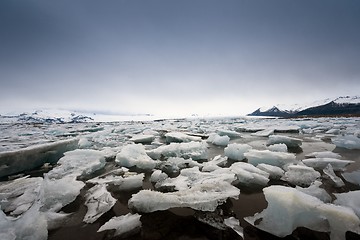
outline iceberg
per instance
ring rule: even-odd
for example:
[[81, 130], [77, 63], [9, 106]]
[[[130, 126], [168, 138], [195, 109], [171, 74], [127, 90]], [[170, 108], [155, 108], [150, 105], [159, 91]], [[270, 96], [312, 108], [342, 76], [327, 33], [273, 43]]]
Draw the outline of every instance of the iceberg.
[[268, 147], [270, 145], [282, 143], [286, 145], [289, 148], [297, 148], [301, 146], [302, 144], [302, 140], [300, 139], [290, 137], [286, 136], [278, 135], [271, 135], [268, 140], [267, 143]]
[[213, 212], [217, 207], [219, 205], [223, 203], [229, 198], [237, 199], [240, 193], [240, 190], [229, 183], [224, 181], [213, 181], [211, 182], [205, 182], [201, 184], [194, 185], [193, 188], [181, 190], [176, 192], [164, 193], [148, 190], [142, 190], [132, 196], [128, 203], [129, 208], [141, 212], [146, 213], [164, 210], [177, 207], [189, 207], [196, 210]]
[[346, 207], [327, 204], [316, 198], [293, 188], [282, 186], [271, 186], [263, 189], [268, 206], [267, 208], [260, 213], [258, 213], [251, 217], [246, 217], [245, 220], [249, 223], [258, 228], [279, 237], [284, 237], [291, 234], [297, 227], [305, 227], [315, 231], [330, 232], [330, 240], [336, 240], [345, 239], [345, 235], [348, 230], [356, 233], [360, 233], [360, 221], [352, 209]]
[[121, 166], [126, 167], [133, 167], [135, 166], [140, 169], [146, 170], [150, 170], [154, 169], [157, 163], [157, 162], [151, 159], [146, 153], [144, 146], [141, 144], [131, 144], [123, 147], [121, 151], [116, 156], [115, 162]]
[[106, 161], [103, 153], [99, 151], [90, 149], [77, 149], [75, 150], [64, 153], [64, 157], [61, 158], [58, 162], [59, 166], [56, 167], [47, 173], [49, 178], [54, 178], [59, 179], [67, 175], [71, 175], [77, 177], [81, 176], [84, 177], [91, 175], [94, 172], [105, 167]]
[[321, 174], [315, 170], [313, 169], [315, 168], [299, 165], [289, 165], [288, 167], [288, 171], [286, 171], [284, 177], [281, 179], [295, 185], [304, 186], [309, 186], [315, 181], [321, 177]]
[[328, 164], [332, 164], [331, 165], [335, 171], [344, 170], [345, 167], [350, 164], [354, 162], [355, 161], [347, 160], [343, 160], [332, 158], [308, 158], [301, 161], [305, 164], [305, 165], [311, 167], [322, 170], [328, 166]]
[[85, 205], [86, 205], [88, 209], [86, 214], [84, 217], [83, 221], [86, 223], [92, 223], [94, 222], [105, 213], [108, 211], [115, 205], [116, 201], [107, 190], [105, 184], [100, 184], [102, 185], [96, 185], [88, 190], [88, 191], [85, 195]]
[[194, 160], [203, 160], [208, 158], [208, 154], [207, 149], [208, 146], [206, 142], [202, 141], [200, 142], [178, 143], [171, 143], [168, 145], [164, 145], [152, 150], [147, 151], [147, 154], [153, 159], [159, 159], [162, 157], [166, 158], [175, 157], [181, 157], [186, 159], [190, 158]]
[[247, 144], [243, 144], [233, 143], [231, 144], [229, 144], [224, 150], [224, 154], [230, 159], [234, 160], [241, 161], [245, 159], [245, 155], [244, 154], [253, 148], [249, 145]]
[[115, 229], [116, 230], [114, 236], [120, 236], [126, 233], [133, 232], [140, 228], [142, 224], [140, 220], [141, 216], [142, 215], [129, 213], [127, 214], [122, 216], [116, 217], [111, 218], [111, 219], [99, 228], [98, 232]]
[[275, 166], [282, 167], [289, 164], [298, 162], [297, 161], [295, 155], [291, 153], [278, 152], [274, 152], [267, 150], [255, 150], [253, 149], [243, 154], [248, 159], [248, 163], [250, 163], [254, 165], [255, 166], [262, 163]]

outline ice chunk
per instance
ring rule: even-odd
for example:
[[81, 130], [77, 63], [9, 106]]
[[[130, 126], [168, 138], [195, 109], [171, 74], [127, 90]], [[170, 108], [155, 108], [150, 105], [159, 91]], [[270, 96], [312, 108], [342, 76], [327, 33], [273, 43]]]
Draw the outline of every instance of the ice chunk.
[[110, 219], [110, 220], [103, 225], [102, 225], [98, 231], [99, 232], [107, 230], [115, 229], [116, 230], [114, 236], [118, 236], [122, 235], [126, 233], [132, 232], [141, 227], [141, 223], [140, 219], [141, 215], [128, 213], [129, 214], [117, 217], [114, 217]]
[[261, 170], [266, 172], [269, 173], [269, 178], [271, 179], [275, 179], [275, 180], [279, 179], [284, 176], [284, 170], [279, 167], [266, 164], [262, 163], [255, 166]]
[[274, 152], [267, 150], [256, 150], [252, 149], [245, 153], [244, 154], [246, 158], [247, 158], [249, 163], [253, 164], [255, 166], [261, 163], [263, 163], [275, 166], [282, 167], [289, 164], [294, 163], [296, 162], [296, 158], [294, 154], [281, 152]]
[[332, 203], [339, 205], [348, 207], [354, 210], [355, 214], [360, 218], [360, 200], [359, 202], [360, 196], [360, 190], [356, 190], [358, 191], [352, 191], [344, 193], [334, 193], [336, 200]]
[[285, 145], [289, 148], [297, 148], [301, 146], [302, 144], [302, 143], [301, 139], [294, 138], [286, 136], [278, 135], [271, 135], [268, 140], [267, 143], [267, 145], [279, 144], [280, 143], [287, 144]]
[[360, 149], [360, 138], [357, 137], [353, 135], [346, 135], [344, 136], [340, 136], [332, 139], [332, 141], [336, 146], [340, 148], [353, 149]]
[[224, 149], [224, 153], [229, 159], [236, 160], [240, 161], [245, 159], [244, 153], [248, 152], [248, 151], [253, 148], [247, 144], [243, 144], [234, 143], [230, 144]]
[[218, 146], [227, 146], [230, 140], [230, 137], [226, 135], [221, 136], [215, 133], [211, 133], [213, 134], [210, 134], [208, 139], [207, 140], [208, 143], [211, 143]]
[[240, 138], [241, 137], [240, 133], [239, 133], [235, 131], [223, 129], [219, 129], [215, 132], [219, 135], [222, 136], [227, 136], [232, 139], [236, 138]]
[[274, 134], [274, 129], [266, 129], [264, 130], [258, 131], [254, 133], [250, 134], [253, 136], [263, 137], [267, 137], [273, 134]]
[[160, 170], [155, 170], [151, 175], [150, 180], [153, 184], [154, 183], [165, 180], [167, 177], [168, 179], [168, 175], [165, 173], [164, 173]]
[[267, 185], [267, 184], [269, 180], [269, 173], [266, 172], [255, 167], [251, 164], [243, 162], [236, 162], [230, 166], [230, 170], [234, 173], [235, 173], [238, 180], [240, 184], [247, 186], [256, 185], [263, 186]]
[[333, 181], [335, 186], [337, 187], [341, 187], [345, 186], [345, 185], [341, 178], [340, 178], [335, 174], [331, 164], [328, 164], [326, 168], [323, 169], [324, 174], [325, 174], [330, 177], [331, 180]]
[[176, 142], [187, 142], [196, 141], [200, 141], [202, 140], [201, 137], [187, 135], [187, 134], [180, 132], [170, 132], [165, 134], [166, 141], [167, 143]]
[[233, 217], [228, 218], [224, 219], [224, 224], [229, 227], [233, 229], [241, 238], [244, 238], [244, 234], [243, 229], [240, 225], [240, 221], [237, 219]]
[[175, 178], [168, 178], [161, 182], [155, 185], [156, 188], [172, 188], [176, 190], [185, 190], [199, 184], [216, 182], [221, 181], [225, 181], [231, 183], [236, 181], [235, 174], [229, 171], [228, 172], [218, 171], [214, 171], [209, 173], [207, 172], [200, 172], [198, 167], [189, 168], [181, 170], [180, 175]]
[[223, 203], [229, 198], [237, 199], [240, 193], [240, 190], [229, 183], [224, 181], [213, 181], [211, 182], [206, 182], [196, 185], [191, 188], [175, 192], [165, 193], [147, 190], [142, 190], [136, 194], [132, 195], [132, 198], [129, 200], [128, 205], [130, 209], [134, 209], [139, 212], [147, 213], [177, 207], [189, 207], [196, 210], [205, 211], [214, 211], [217, 207], [219, 205]]
[[344, 170], [345, 167], [351, 163], [355, 162], [354, 161], [348, 160], [343, 160], [332, 158], [308, 158], [301, 161], [306, 165], [317, 169], [322, 169], [326, 168], [328, 164], [331, 164], [333, 168], [335, 171]]
[[324, 151], [322, 152], [313, 152], [306, 155], [304, 156], [311, 158], [330, 158], [341, 159], [341, 155], [330, 151]]
[[246, 217], [245, 220], [254, 226], [262, 230], [270, 233], [279, 237], [284, 237], [292, 233], [297, 227], [305, 227], [315, 231], [330, 232], [330, 237], [332, 240], [339, 239], [345, 239], [345, 234], [348, 230], [356, 233], [360, 232], [359, 226], [360, 220], [351, 209], [345, 207], [328, 204], [323, 203], [321, 200], [307, 194], [303, 193], [296, 189], [283, 186], [271, 186], [263, 189], [268, 206], [267, 208], [260, 213], [255, 214], [253, 217]]
[[79, 148], [84, 149], [86, 149], [91, 148], [92, 144], [86, 137], [82, 137], [84, 138], [80, 138], [78, 142], [78, 144]]
[[144, 146], [140, 144], [130, 144], [132, 145], [127, 145], [122, 148], [121, 152], [117, 154], [115, 161], [115, 162], [121, 166], [128, 167], [132, 167], [136, 166], [136, 167], [141, 169], [148, 170], [154, 169], [156, 165], [156, 161], [152, 160], [146, 153]]
[[46, 175], [45, 175], [40, 191], [40, 197], [42, 205], [41, 210], [44, 211], [49, 211], [56, 212], [60, 210], [61, 208], [74, 201], [80, 193], [80, 190], [86, 185], [81, 181], [77, 181], [75, 176], [66, 176], [60, 179], [51, 179]]
[[86, 205], [88, 209], [86, 214], [84, 217], [83, 221], [87, 223], [91, 223], [95, 222], [98, 218], [108, 211], [115, 205], [116, 201], [107, 190], [105, 184], [100, 184], [102, 185], [96, 185], [90, 189], [88, 191], [85, 195], [85, 205]]
[[208, 157], [207, 149], [208, 145], [204, 142], [203, 141], [201, 142], [177, 143], [171, 143], [168, 145], [164, 145], [152, 150], [148, 151], [147, 153], [150, 157], [154, 159], [158, 159], [162, 156], [166, 158], [173, 157], [181, 157], [186, 159], [191, 158], [195, 160], [207, 159]]
[[145, 174], [143, 173], [138, 174], [129, 172], [130, 173], [126, 173], [123, 179], [123, 181], [119, 186], [119, 190], [123, 191], [127, 191], [140, 188], [142, 187], [144, 178], [145, 178]]
[[58, 162], [59, 166], [56, 167], [49, 172], [48, 175], [49, 178], [54, 178], [59, 179], [67, 175], [71, 175], [76, 177], [79, 176], [87, 176], [98, 170], [102, 169], [106, 163], [105, 158], [103, 153], [99, 151], [90, 149], [77, 149], [77, 150], [66, 152], [62, 158]]
[[268, 150], [275, 152], [288, 152], [288, 148], [287, 148], [286, 144], [282, 143], [278, 143], [280, 144], [274, 144], [267, 147]]
[[322, 184], [322, 182], [320, 181], [314, 181], [310, 186], [306, 188], [301, 188], [303, 187], [296, 186], [296, 189], [302, 192], [317, 198], [326, 203], [332, 202], [331, 201], [331, 196], [327, 193], [325, 189], [320, 188], [320, 187]]
[[54, 163], [58, 161], [64, 152], [75, 149], [77, 148], [78, 140], [76, 139], [70, 139], [68, 140], [63, 140], [55, 142], [32, 146], [22, 149], [11, 151], [4, 152], [0, 152], [0, 177], [11, 175], [20, 172], [27, 170], [31, 170], [37, 167], [41, 166], [45, 163]]
[[347, 181], [354, 184], [360, 185], [360, 170], [356, 171], [355, 171], [347, 173], [342, 173], [342, 175], [346, 181]]
[[202, 171], [207, 172], [216, 171], [214, 170], [220, 169], [226, 165], [228, 158], [226, 157], [222, 157], [221, 155], [216, 155], [212, 160], [203, 163]]
[[304, 166], [298, 165], [289, 165], [288, 167], [288, 171], [286, 171], [284, 177], [282, 178], [283, 180], [295, 185], [304, 186], [309, 186], [315, 181], [320, 178], [321, 174], [315, 170], [311, 167]]
[[43, 180], [41, 177], [33, 178], [24, 177], [10, 181], [0, 183], [0, 203], [1, 209], [5, 210], [5, 212], [10, 212], [11, 215], [19, 215], [23, 213], [29, 209], [37, 198], [39, 193], [41, 184]]
[[140, 135], [136, 135], [131, 138], [130, 141], [133, 141], [135, 143], [141, 143], [148, 144], [152, 142], [155, 138], [155, 137], [156, 136], [152, 135], [138, 134]]
[[195, 167], [195, 166], [200, 167], [202, 167], [202, 165], [197, 162], [192, 160], [191, 158], [187, 159], [186, 159], [179, 157], [171, 157], [166, 160], [166, 161], [161, 163], [160, 166], [161, 170], [162, 168], [164, 172], [173, 173], [178, 173], [181, 169]]

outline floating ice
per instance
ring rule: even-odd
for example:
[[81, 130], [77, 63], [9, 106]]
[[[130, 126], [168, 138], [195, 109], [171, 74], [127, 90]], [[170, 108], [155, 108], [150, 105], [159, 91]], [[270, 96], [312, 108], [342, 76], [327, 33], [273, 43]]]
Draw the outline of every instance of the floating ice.
[[284, 177], [282, 178], [283, 180], [295, 185], [304, 186], [309, 186], [315, 181], [320, 178], [321, 174], [315, 170], [311, 167], [304, 166], [300, 165], [289, 165], [288, 167], [288, 171], [286, 171]]
[[360, 218], [360, 200], [359, 202], [360, 196], [360, 190], [356, 190], [358, 191], [352, 191], [344, 193], [334, 193], [336, 200], [332, 203], [339, 205], [348, 207], [354, 210], [355, 214]]
[[274, 134], [274, 129], [266, 129], [264, 130], [258, 131], [254, 133], [250, 134], [253, 136], [263, 137], [267, 137], [273, 134]]
[[211, 133], [206, 141], [209, 143], [211, 143], [218, 146], [227, 146], [230, 140], [230, 137], [226, 135], [221, 136], [215, 133]]
[[346, 135], [344, 136], [340, 136], [332, 139], [332, 141], [336, 146], [340, 148], [353, 149], [360, 149], [360, 138], [357, 137], [353, 135]]
[[302, 144], [302, 143], [301, 139], [294, 138], [286, 136], [278, 135], [271, 135], [268, 140], [267, 143], [267, 145], [279, 144], [280, 143], [287, 144], [285, 145], [289, 148], [297, 148], [301, 146]]
[[271, 186], [263, 189], [268, 206], [267, 208], [260, 213], [255, 214], [253, 217], [246, 217], [245, 220], [254, 226], [262, 230], [270, 233], [279, 237], [284, 237], [291, 234], [297, 227], [305, 227], [315, 231], [330, 232], [330, 237], [332, 240], [345, 239], [345, 232], [350, 231], [360, 234], [360, 220], [350, 208], [323, 203], [321, 200], [307, 194], [303, 193], [296, 189], [283, 186]]
[[326, 168], [323, 169], [324, 174], [325, 174], [330, 177], [331, 180], [333, 181], [335, 186], [338, 187], [343, 187], [345, 185], [341, 178], [338, 177], [334, 172], [333, 168], [331, 164], [328, 164]]
[[341, 155], [330, 151], [324, 151], [322, 152], [313, 152], [306, 155], [304, 156], [311, 158], [330, 158], [341, 159]]
[[346, 181], [354, 184], [360, 185], [360, 170], [356, 170], [358, 171], [348, 172], [350, 173], [346, 172], [348, 173], [342, 173], [342, 175]]
[[322, 169], [326, 168], [328, 164], [331, 164], [334, 170], [336, 171], [340, 170], [344, 170], [345, 167], [351, 163], [355, 162], [354, 161], [348, 160], [343, 160], [332, 158], [308, 158], [301, 161], [306, 165], [317, 169]]
[[105, 184], [100, 184], [102, 185], [96, 185], [90, 189], [88, 191], [85, 195], [85, 205], [86, 205], [88, 209], [86, 214], [84, 217], [83, 221], [87, 223], [91, 223], [95, 222], [98, 218], [108, 211], [115, 205], [116, 201], [107, 190]]
[[240, 161], [245, 159], [244, 153], [248, 152], [248, 151], [253, 148], [247, 144], [243, 144], [234, 143], [230, 144], [224, 149], [224, 153], [229, 159], [236, 160]]
[[166, 161], [161, 163], [160, 166], [161, 169], [166, 173], [171, 174], [175, 174], [179, 173], [180, 170], [186, 168], [198, 166], [196, 167], [202, 167], [202, 165], [197, 162], [192, 160], [191, 158], [187, 159], [186, 159], [179, 157], [171, 157], [166, 160]]
[[170, 132], [165, 134], [166, 141], [167, 143], [176, 142], [187, 142], [196, 141], [200, 141], [202, 140], [201, 137], [187, 135], [187, 134], [180, 132]]
[[199, 184], [210, 183], [214, 182], [215, 183], [221, 181], [225, 181], [231, 183], [236, 181], [235, 174], [229, 171], [225, 172], [221, 171], [214, 171], [209, 173], [207, 172], [200, 172], [198, 167], [192, 167], [194, 168], [189, 168], [181, 170], [180, 175], [175, 178], [168, 178], [158, 184], [156, 184], [156, 188], [172, 188], [176, 190], [185, 190], [190, 188]]
[[115, 162], [121, 166], [128, 167], [132, 167], [136, 166], [136, 167], [141, 169], [148, 170], [154, 169], [156, 165], [156, 161], [152, 160], [146, 153], [144, 146], [140, 144], [130, 144], [132, 145], [127, 145], [122, 148], [121, 152], [117, 154], [115, 161]]
[[129, 214], [117, 217], [115, 217], [111, 218], [111, 219], [99, 228], [98, 232], [115, 229], [116, 230], [114, 236], [118, 236], [122, 235], [126, 233], [132, 232], [141, 227], [141, 220], [140, 222], [141, 215], [128, 213]]
[[55, 178], [59, 179], [67, 175], [78, 176], [87, 176], [98, 170], [102, 169], [106, 163], [104, 155], [102, 152], [96, 150], [86, 149], [76, 149], [78, 150], [71, 151], [64, 153], [65, 156], [61, 158], [58, 162], [59, 166], [56, 167], [49, 172], [48, 175], [49, 178]]
[[240, 133], [237, 133], [239, 132], [223, 129], [219, 129], [215, 132], [219, 135], [222, 136], [227, 136], [232, 139], [235, 138], [239, 138], [241, 137]]
[[168, 179], [168, 175], [165, 173], [164, 173], [160, 170], [155, 170], [151, 175], [150, 180], [153, 184], [154, 183], [165, 180], [167, 177]]
[[231, 218], [224, 219], [224, 224], [232, 229], [242, 238], [244, 238], [243, 228], [240, 225], [240, 221], [237, 219], [233, 217], [229, 217]]
[[83, 149], [87, 149], [91, 148], [92, 144], [88, 139], [89, 138], [84, 137], [82, 138], [80, 138], [78, 142], [78, 144], [79, 148]]
[[220, 169], [226, 165], [228, 158], [226, 157], [222, 157], [221, 155], [216, 155], [212, 160], [203, 163], [202, 171], [207, 172], [216, 171], [214, 170]]
[[279, 167], [262, 163], [260, 165], [259, 163], [256, 167], [263, 171], [267, 172], [269, 174], [269, 178], [271, 179], [275, 179], [275, 180], [279, 179], [284, 176], [284, 170]]
[[266, 172], [255, 167], [251, 164], [243, 162], [236, 162], [230, 166], [230, 170], [234, 173], [235, 173], [239, 183], [246, 186], [256, 185], [263, 186], [267, 185], [267, 184], [269, 180], [269, 173]]
[[141, 143], [148, 144], [152, 142], [155, 138], [155, 137], [156, 136], [152, 135], [138, 134], [140, 135], [136, 135], [131, 138], [130, 141], [133, 141], [135, 143]]
[[171, 143], [168, 145], [164, 145], [152, 150], [148, 151], [147, 153], [151, 158], [156, 159], [160, 159], [161, 157], [162, 156], [166, 158], [173, 157], [181, 157], [186, 159], [191, 158], [194, 160], [208, 159], [207, 146], [206, 142], [200, 141], [202, 142], [177, 143]]
[[255, 166], [261, 163], [263, 163], [275, 166], [282, 167], [289, 164], [294, 163], [296, 162], [296, 158], [294, 154], [281, 152], [274, 152], [267, 150], [256, 150], [252, 149], [245, 153], [244, 154], [246, 158], [247, 158], [249, 163], [253, 164]]
[[287, 144], [281, 143], [277, 144], [275, 144], [268, 146], [267, 147], [268, 150], [275, 152], [288, 152], [288, 149], [286, 145]]
[[56, 212], [60, 210], [61, 208], [74, 201], [80, 193], [80, 190], [86, 185], [81, 181], [77, 181], [75, 176], [66, 176], [60, 179], [50, 179], [46, 173], [40, 191], [40, 197], [42, 205], [41, 210], [44, 211], [49, 211]]
[[6, 176], [23, 171], [27, 170], [31, 170], [37, 167], [41, 166], [45, 163], [54, 163], [58, 161], [64, 152], [75, 149], [77, 148], [78, 140], [76, 139], [71, 139], [67, 140], [63, 140], [55, 142], [32, 146], [17, 150], [4, 152], [0, 152], [0, 177]]
[[103, 177], [98, 177], [88, 180], [87, 183], [100, 184], [111, 184], [116, 186], [118, 190], [128, 191], [129, 190], [137, 189], [142, 187], [144, 177], [145, 177], [144, 173], [136, 174], [138, 173], [130, 172], [122, 172], [120, 173], [124, 175], [123, 176], [119, 176], [111, 173]]
[[136, 194], [132, 195], [132, 198], [129, 200], [128, 205], [130, 209], [134, 209], [139, 212], [147, 213], [177, 207], [189, 207], [196, 210], [207, 211], [214, 211], [217, 207], [219, 205], [223, 203], [229, 198], [237, 199], [240, 193], [240, 190], [229, 183], [224, 181], [213, 181], [211, 182], [205, 182], [201, 184], [198, 184], [189, 189], [179, 191], [175, 192], [165, 193], [147, 190], [142, 190]]
[[320, 188], [320, 187], [322, 184], [322, 182], [320, 181], [314, 181], [310, 186], [306, 188], [301, 188], [303, 187], [296, 186], [296, 189], [302, 192], [317, 198], [326, 203], [330, 203], [332, 199], [331, 200], [331, 196], [327, 193], [325, 189]]
[[43, 180], [41, 177], [33, 178], [25, 177], [6, 182], [0, 182], [0, 204], [1, 208], [6, 212], [10, 212], [11, 215], [19, 215], [23, 213], [29, 209], [37, 198], [39, 193], [41, 184]]

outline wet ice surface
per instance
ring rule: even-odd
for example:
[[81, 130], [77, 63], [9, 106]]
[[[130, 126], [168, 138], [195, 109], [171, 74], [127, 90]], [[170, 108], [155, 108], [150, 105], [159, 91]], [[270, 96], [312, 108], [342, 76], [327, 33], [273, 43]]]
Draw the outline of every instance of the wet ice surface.
[[188, 119], [139, 122], [61, 124], [1, 124], [0, 147], [0, 239], [209, 239], [325, 239], [359, 239], [359, 191], [360, 153], [359, 138], [360, 118], [278, 119], [235, 118], [218, 119]]

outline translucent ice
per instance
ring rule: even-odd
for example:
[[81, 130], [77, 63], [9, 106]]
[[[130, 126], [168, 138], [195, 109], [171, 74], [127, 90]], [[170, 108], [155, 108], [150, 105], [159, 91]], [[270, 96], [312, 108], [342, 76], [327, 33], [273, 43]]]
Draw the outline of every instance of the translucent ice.
[[345, 167], [351, 163], [355, 162], [354, 161], [348, 160], [343, 160], [332, 158], [308, 158], [301, 161], [306, 165], [317, 169], [321, 169], [321, 170], [327, 167], [329, 163], [334, 168], [332, 169], [336, 171], [340, 170], [344, 170]]
[[341, 155], [330, 151], [324, 151], [322, 152], [313, 152], [306, 155], [306, 157], [313, 158], [332, 158], [341, 159]]
[[283, 186], [271, 186], [263, 189], [268, 206], [267, 208], [260, 213], [255, 214], [253, 217], [246, 217], [245, 220], [256, 227], [279, 237], [284, 237], [291, 234], [297, 227], [305, 227], [315, 231], [330, 232], [330, 238], [333, 240], [345, 239], [345, 232], [350, 231], [360, 234], [360, 221], [354, 212], [354, 211], [346, 207], [338, 206], [330, 204], [324, 204], [321, 200], [292, 188]]
[[336, 195], [336, 200], [334, 201], [334, 205], [335, 204], [348, 207], [354, 210], [354, 211], [359, 218], [360, 218], [360, 200], [359, 202], [360, 196], [360, 190], [356, 190], [358, 191], [352, 191], [344, 193], [334, 193], [335, 197]]
[[325, 174], [333, 181], [335, 186], [338, 187], [343, 187], [345, 185], [341, 178], [338, 177], [334, 172], [333, 168], [331, 164], [328, 164], [326, 168], [323, 169], [324, 174]]
[[128, 167], [133, 167], [135, 166], [141, 169], [148, 170], [154, 169], [156, 165], [156, 161], [152, 160], [146, 153], [145, 148], [143, 145], [139, 144], [131, 144], [123, 147], [120, 153], [118, 153], [116, 157], [115, 162], [121, 166]]
[[167, 143], [176, 142], [187, 142], [196, 141], [200, 141], [202, 140], [201, 137], [187, 135], [187, 134], [180, 132], [170, 132], [165, 134], [166, 141]]
[[230, 137], [226, 135], [221, 136], [215, 133], [211, 134], [210, 134], [209, 138], [207, 140], [208, 143], [211, 143], [218, 146], [227, 146], [230, 140]]
[[302, 144], [302, 143], [301, 139], [294, 138], [286, 136], [278, 135], [271, 135], [268, 140], [267, 143], [267, 145], [279, 144], [280, 143], [287, 144], [285, 145], [289, 148], [296, 148], [301, 146]]
[[230, 170], [234, 173], [235, 173], [239, 183], [246, 186], [257, 185], [263, 186], [267, 185], [267, 184], [269, 180], [269, 173], [266, 172], [255, 167], [251, 164], [243, 162], [236, 162], [230, 166]]
[[356, 171], [350, 172], [348, 174], [348, 172], [346, 173], [342, 173], [342, 175], [346, 181], [354, 184], [360, 185], [360, 170]]
[[237, 199], [240, 193], [240, 190], [229, 183], [224, 181], [207, 182], [193, 186], [192, 188], [175, 192], [165, 193], [147, 190], [142, 190], [136, 194], [134, 194], [128, 203], [129, 208], [134, 209], [139, 212], [147, 213], [177, 207], [189, 207], [196, 210], [205, 211], [214, 211], [217, 207], [219, 205], [225, 202], [229, 197]]
[[320, 178], [321, 174], [315, 170], [311, 167], [304, 166], [300, 165], [289, 165], [288, 167], [288, 171], [286, 171], [284, 177], [282, 178], [285, 182], [286, 181], [295, 185], [304, 186], [309, 186], [315, 181]]
[[266, 172], [269, 173], [269, 178], [272, 179], [279, 179], [284, 176], [284, 170], [279, 167], [266, 164], [264, 164], [262, 163], [255, 166], [261, 170]]
[[302, 192], [315, 197], [319, 199], [324, 202], [328, 203], [331, 202], [331, 196], [327, 193], [325, 189], [319, 187], [322, 185], [322, 182], [318, 181], [314, 181], [310, 186], [306, 188], [301, 188], [303, 187], [296, 186], [296, 189]]
[[131, 138], [130, 141], [133, 141], [135, 143], [142, 143], [147, 144], [145, 143], [150, 143], [156, 138], [154, 137], [156, 136], [152, 135], [138, 134], [140, 135], [136, 135]]
[[230, 144], [224, 149], [224, 153], [229, 159], [236, 160], [240, 161], [245, 159], [244, 153], [248, 152], [248, 151], [253, 148], [247, 144], [243, 144], [234, 143]]
[[231, 218], [224, 219], [224, 224], [229, 227], [233, 229], [241, 238], [244, 238], [243, 228], [240, 225], [240, 221], [237, 219], [233, 217], [229, 217]]
[[288, 149], [286, 145], [287, 144], [281, 143], [277, 144], [274, 144], [267, 147], [268, 150], [276, 152], [288, 152]]
[[274, 129], [266, 129], [264, 130], [258, 131], [256, 132], [251, 134], [252, 136], [267, 137], [273, 134], [274, 134]]
[[88, 191], [85, 195], [85, 205], [86, 205], [88, 209], [86, 214], [84, 217], [83, 221], [87, 223], [91, 223], [95, 222], [98, 218], [108, 211], [115, 205], [116, 201], [107, 190], [105, 184], [100, 184], [102, 185], [96, 185], [90, 189]]
[[141, 215], [128, 213], [128, 214], [122, 216], [116, 217], [111, 218], [110, 220], [103, 225], [102, 225], [98, 231], [99, 232], [107, 230], [115, 229], [116, 230], [114, 236], [119, 236], [129, 232], [131, 232], [141, 227], [141, 223], [140, 219]]
[[150, 157], [154, 159], [158, 159], [162, 156], [166, 158], [173, 157], [181, 157], [186, 159], [191, 158], [194, 160], [208, 159], [207, 147], [208, 145], [203, 141], [200, 142], [178, 143], [171, 143], [168, 145], [164, 145], [152, 150], [148, 151], [147, 153]]
[[340, 136], [332, 139], [332, 141], [337, 147], [349, 149], [360, 149], [360, 138], [354, 135], [346, 135], [344, 136]]
[[253, 164], [255, 166], [261, 163], [263, 163], [275, 166], [282, 167], [289, 164], [294, 163], [296, 162], [296, 158], [294, 154], [281, 152], [274, 152], [267, 150], [256, 150], [252, 149], [245, 153], [244, 154], [246, 158], [247, 158], [249, 163]]

